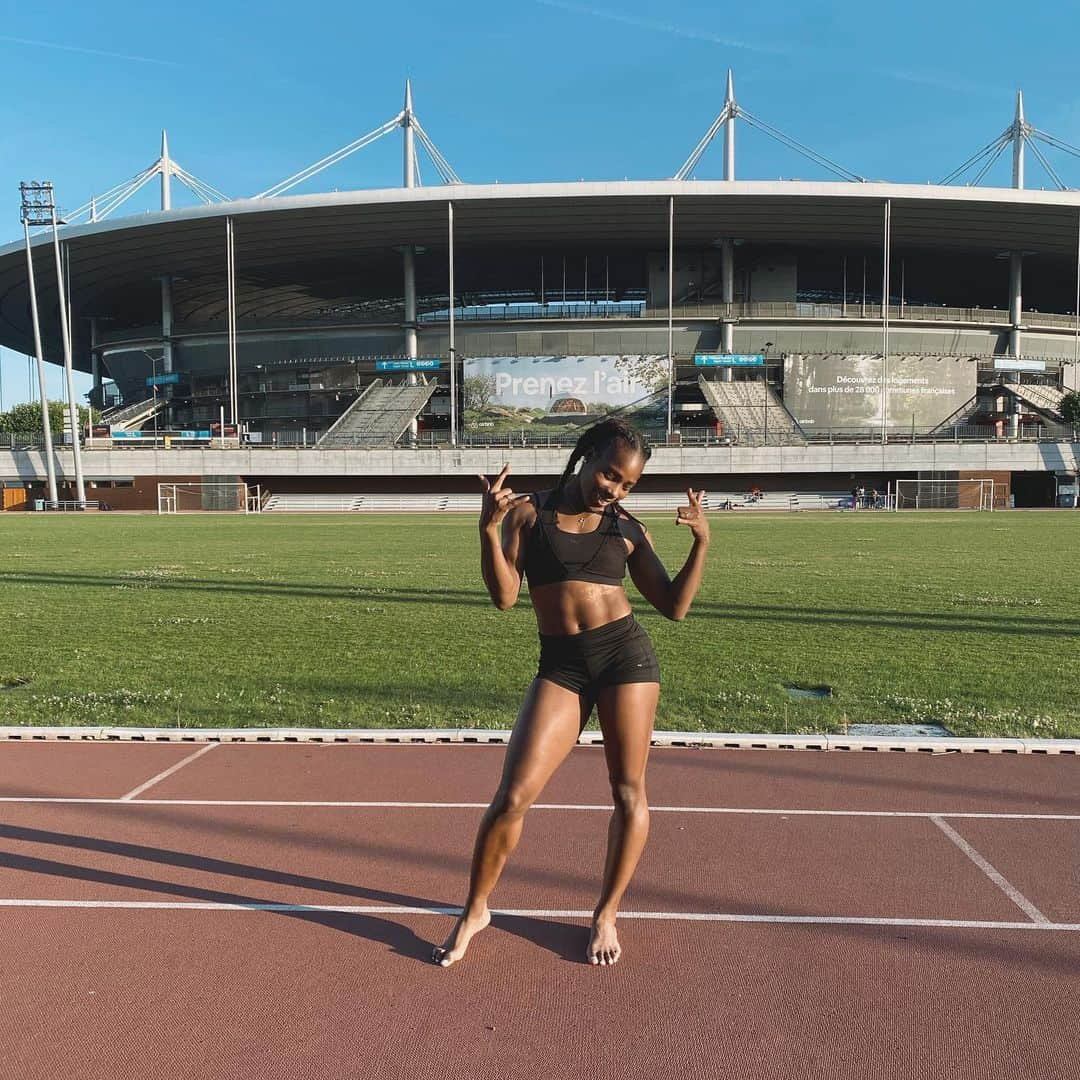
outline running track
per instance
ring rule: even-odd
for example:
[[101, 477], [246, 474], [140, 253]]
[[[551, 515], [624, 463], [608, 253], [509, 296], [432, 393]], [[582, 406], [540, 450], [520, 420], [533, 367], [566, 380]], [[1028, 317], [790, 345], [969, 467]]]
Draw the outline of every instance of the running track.
[[611, 969], [581, 962], [603, 857], [608, 808], [602, 748], [577, 747], [526, 820], [525, 836], [492, 902], [497, 915], [462, 963], [444, 971], [427, 961], [462, 899], [474, 829], [500, 772], [501, 746], [69, 744], [0, 743], [1, 1079], [257, 1080], [466, 1078], [470, 1080], [754, 1078], [1055, 1080], [1080, 1074], [1074, 1028], [1080, 994], [1080, 758], [1060, 756], [874, 754], [655, 748], [650, 759], [651, 837], [619, 923], [624, 959]]

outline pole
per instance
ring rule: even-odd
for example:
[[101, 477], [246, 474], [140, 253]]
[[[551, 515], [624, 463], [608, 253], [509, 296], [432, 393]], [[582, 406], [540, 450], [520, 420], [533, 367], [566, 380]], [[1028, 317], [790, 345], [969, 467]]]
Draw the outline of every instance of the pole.
[[81, 508], [85, 506], [86, 498], [81, 457], [80, 430], [78, 419], [78, 407], [75, 397], [72, 367], [72, 351], [67, 292], [62, 266], [56, 211], [54, 204], [51, 209], [54, 254], [55, 260], [65, 379], [69, 419], [72, 437], [72, 447], [76, 486], [76, 499]]
[[674, 195], [669, 197], [668, 292], [668, 331], [667, 335], [668, 383], [667, 435], [669, 442], [673, 432], [673, 393], [674, 389], [673, 332], [673, 287], [674, 265]]
[[842, 256], [842, 290], [841, 313], [841, 318], [846, 318], [847, 314], [847, 256]]
[[882, 414], [881, 441], [884, 446], [887, 441], [887, 388], [889, 336], [889, 295], [891, 244], [891, 199], [886, 199], [884, 213], [884, 253], [882, 303], [882, 330], [883, 334], [882, 353]]
[[727, 114], [724, 127], [724, 163], [723, 180], [728, 181], [735, 181], [735, 129], [736, 107], [733, 86], [733, 75], [730, 68], [727, 74], [727, 80], [725, 100], [725, 110]]
[[[234, 426], [238, 423], [237, 365], [236, 328], [235, 267], [235, 254], [233, 220], [227, 216], [226, 221], [227, 328], [227, 346], [229, 369], [229, 389], [230, 421]], [[223, 424], [221, 434], [224, 441], [225, 433]]]
[[456, 405], [457, 399], [456, 380], [455, 311], [455, 296], [454, 273], [455, 262], [454, 241], [454, 218], [453, 203], [448, 200], [448, 235], [449, 253], [448, 266], [449, 334], [448, 348], [450, 371], [450, 445], [457, 446], [457, 416]]
[[763, 406], [764, 422], [763, 443], [764, 447], [768, 445], [768, 402], [769, 392], [767, 363], [764, 370], [764, 392]]
[[[1076, 293], [1074, 347], [1074, 376], [1080, 373], [1075, 369], [1080, 363], [1080, 215], [1078, 215], [1077, 250]], [[1076, 505], [1080, 506], [1079, 498]]]
[[49, 501], [54, 503], [58, 501], [53, 449], [42, 344], [28, 222], [24, 219], [24, 233], [27, 259], [28, 283], [34, 340], [39, 392], [42, 416]]

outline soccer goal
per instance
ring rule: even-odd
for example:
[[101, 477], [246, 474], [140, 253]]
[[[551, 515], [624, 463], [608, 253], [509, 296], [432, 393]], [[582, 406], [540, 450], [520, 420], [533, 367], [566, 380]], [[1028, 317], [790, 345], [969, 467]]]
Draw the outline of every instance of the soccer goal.
[[262, 508], [261, 485], [250, 485], [240, 481], [228, 482], [163, 482], [158, 484], [158, 514], [206, 511], [215, 512], [260, 513]]
[[995, 481], [989, 477], [959, 480], [896, 480], [892, 486], [890, 501], [892, 510], [922, 510], [935, 509], [992, 511], [994, 507]]

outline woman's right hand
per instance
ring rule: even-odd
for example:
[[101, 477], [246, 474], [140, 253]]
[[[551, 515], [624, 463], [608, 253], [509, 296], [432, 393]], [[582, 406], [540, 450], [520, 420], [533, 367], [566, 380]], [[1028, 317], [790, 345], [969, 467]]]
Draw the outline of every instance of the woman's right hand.
[[510, 471], [510, 464], [506, 463], [494, 482], [490, 482], [485, 476], [479, 475], [484, 491], [483, 501], [479, 523], [481, 530], [500, 524], [510, 510], [521, 501], [528, 498], [527, 494], [517, 495], [509, 488], [504, 488], [503, 484]]

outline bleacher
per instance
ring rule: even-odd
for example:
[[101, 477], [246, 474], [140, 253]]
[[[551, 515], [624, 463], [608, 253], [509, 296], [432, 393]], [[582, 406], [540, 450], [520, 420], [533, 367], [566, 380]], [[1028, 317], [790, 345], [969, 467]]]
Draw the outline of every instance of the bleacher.
[[1061, 413], [1061, 403], [1068, 391], [1053, 386], [1033, 384], [1007, 384], [1003, 388], [1027, 404], [1050, 415], [1053, 420], [1059, 423], [1063, 421], [1063, 417]]
[[711, 380], [701, 374], [698, 381], [701, 392], [723, 426], [724, 433], [743, 446], [765, 446], [766, 439], [787, 444], [802, 444], [806, 441], [804, 433], [784, 405], [782, 400], [764, 380], [753, 380], [724, 382]]
[[155, 396], [128, 405], [104, 411], [101, 416], [100, 423], [114, 429], [125, 431], [134, 431], [138, 429], [154, 416], [155, 412], [160, 412], [165, 404], [164, 396]]
[[352, 404], [315, 444], [319, 449], [360, 447], [365, 448], [392, 447], [428, 402], [438, 385], [435, 381], [401, 386], [387, 385], [377, 378], [364, 390]]
[[[262, 512], [461, 512], [479, 515], [482, 495], [478, 493], [383, 493], [379, 494], [289, 493], [271, 494], [265, 501]], [[707, 492], [703, 503], [707, 510], [791, 511], [841, 509], [850, 502], [849, 493], [841, 491], [809, 492], [771, 492], [752, 497], [746, 492]], [[625, 509], [635, 515], [659, 512], [674, 512], [677, 507], [687, 505], [684, 492], [634, 493], [624, 500]]]

